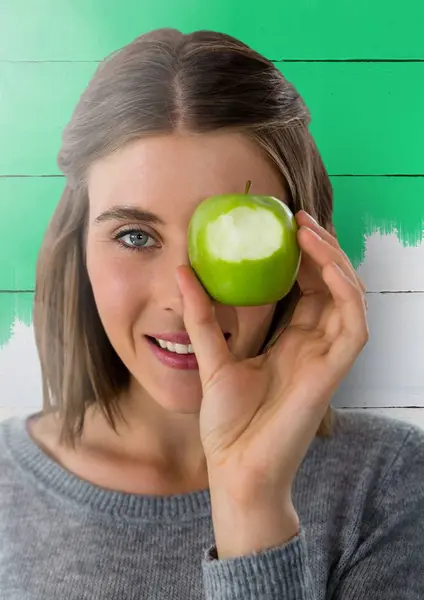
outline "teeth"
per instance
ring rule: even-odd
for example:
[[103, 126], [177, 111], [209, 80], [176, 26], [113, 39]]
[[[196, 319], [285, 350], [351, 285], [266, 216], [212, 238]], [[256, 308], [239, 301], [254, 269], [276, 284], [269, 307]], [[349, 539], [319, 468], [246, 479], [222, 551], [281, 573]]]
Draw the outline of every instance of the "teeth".
[[159, 344], [161, 348], [168, 350], [168, 351], [180, 354], [190, 354], [194, 353], [192, 344], [186, 345], [176, 343], [172, 343], [167, 341], [155, 338]]

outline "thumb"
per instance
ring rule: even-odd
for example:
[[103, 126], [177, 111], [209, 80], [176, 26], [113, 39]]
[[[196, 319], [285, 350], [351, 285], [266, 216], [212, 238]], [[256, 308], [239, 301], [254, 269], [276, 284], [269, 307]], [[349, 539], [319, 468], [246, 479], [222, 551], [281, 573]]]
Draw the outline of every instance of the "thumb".
[[233, 358], [223, 333], [216, 319], [214, 306], [191, 267], [184, 265], [177, 267], [176, 276], [178, 285], [183, 298], [184, 314], [184, 323], [196, 356], [203, 389], [210, 382], [218, 371]]

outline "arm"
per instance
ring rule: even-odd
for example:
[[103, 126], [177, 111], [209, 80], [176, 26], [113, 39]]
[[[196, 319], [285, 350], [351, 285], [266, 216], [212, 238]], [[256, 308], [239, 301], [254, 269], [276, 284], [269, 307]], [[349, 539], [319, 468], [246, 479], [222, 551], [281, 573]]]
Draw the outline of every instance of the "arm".
[[317, 600], [308, 564], [307, 548], [303, 529], [288, 542], [278, 547], [240, 557], [221, 560], [217, 560], [216, 546], [209, 549], [203, 562], [204, 583], [206, 600]]
[[315, 596], [308, 564], [306, 541], [296, 513], [290, 502], [284, 503], [277, 499], [272, 501], [272, 494], [262, 494], [263, 502], [244, 501], [240, 504], [229, 497], [217, 499], [215, 493], [212, 497], [212, 508], [216, 545], [207, 551], [203, 564], [204, 580], [206, 599], [223, 600], [282, 600], [314, 600]]
[[424, 432], [414, 428], [410, 432], [387, 472], [369, 511], [359, 526], [360, 530], [351, 553], [346, 562], [341, 560], [338, 567], [335, 571], [328, 589], [328, 596], [335, 600], [423, 600], [424, 596]]
[[[410, 431], [382, 479], [377, 493], [369, 500], [368, 509], [363, 515], [355, 534], [331, 575], [325, 595], [332, 600], [423, 600], [424, 596], [424, 432], [415, 428]], [[315, 588], [308, 565], [307, 546], [303, 530], [301, 526], [296, 536], [278, 546], [223, 560], [219, 559], [216, 547], [209, 549], [203, 563], [203, 568], [206, 600], [316, 600], [323, 597], [323, 591]]]

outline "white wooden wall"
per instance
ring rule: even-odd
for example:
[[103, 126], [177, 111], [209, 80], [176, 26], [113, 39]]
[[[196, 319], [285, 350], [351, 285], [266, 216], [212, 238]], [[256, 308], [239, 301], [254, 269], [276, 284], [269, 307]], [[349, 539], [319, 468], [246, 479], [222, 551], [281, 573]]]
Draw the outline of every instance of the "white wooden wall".
[[358, 270], [366, 285], [369, 308], [370, 340], [352, 370], [339, 389], [334, 400], [335, 406], [369, 410], [409, 421], [424, 427], [424, 240], [417, 246], [405, 247], [399, 242], [396, 233], [385, 235], [376, 233], [366, 239], [365, 260]]
[[[424, 426], [424, 237], [410, 245], [397, 241], [406, 238], [393, 229], [397, 208], [424, 232], [423, 156], [424, 72], [424, 0], [406, 0], [400, 5], [381, 0], [273, 2], [267, 7], [253, 0], [215, 0], [211, 2], [164, 0], [157, 2], [122, 1], [105, 3], [100, 0], [49, 0], [33, 3], [23, 0], [0, 1], [0, 163], [0, 267], [0, 299], [10, 292], [21, 294], [33, 289], [32, 259], [44, 218], [50, 211], [62, 183], [57, 177], [56, 155], [62, 131], [79, 96], [100, 59], [151, 28], [173, 26], [185, 31], [213, 28], [237, 36], [274, 61], [304, 97], [313, 114], [312, 131], [338, 191], [335, 207], [355, 207], [340, 212], [344, 240], [359, 235], [350, 218], [364, 215], [368, 205], [379, 205], [373, 221], [388, 220], [387, 234], [365, 233], [366, 253], [358, 269], [368, 288], [371, 340], [333, 399], [334, 406], [378, 412]], [[36, 411], [42, 406], [39, 370], [31, 327], [15, 319], [12, 331], [3, 346], [0, 338], [0, 419]]]

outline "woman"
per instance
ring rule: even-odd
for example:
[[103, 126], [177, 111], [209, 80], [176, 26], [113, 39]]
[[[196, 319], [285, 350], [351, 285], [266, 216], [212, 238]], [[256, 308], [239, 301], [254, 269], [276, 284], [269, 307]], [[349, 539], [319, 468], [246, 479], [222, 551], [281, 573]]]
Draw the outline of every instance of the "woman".
[[[331, 397], [369, 338], [363, 285], [333, 235], [331, 184], [308, 128], [309, 114], [300, 96], [272, 63], [232, 37], [212, 32], [181, 33], [162, 29], [143, 36], [102, 62], [83, 95], [64, 133], [58, 162], [66, 177], [66, 187], [46, 233], [37, 267], [34, 325], [43, 378], [44, 404], [42, 413], [6, 421], [0, 427], [0, 586], [3, 599], [252, 599], [417, 600], [424, 594], [424, 574], [418, 563], [424, 549], [424, 432], [403, 422], [331, 410]], [[288, 296], [276, 305], [230, 307], [211, 301], [187, 264], [187, 225], [199, 201], [215, 194], [242, 192], [248, 179], [252, 181], [251, 193], [272, 195], [291, 206], [299, 225], [298, 240], [303, 252], [298, 282]]]

